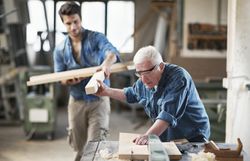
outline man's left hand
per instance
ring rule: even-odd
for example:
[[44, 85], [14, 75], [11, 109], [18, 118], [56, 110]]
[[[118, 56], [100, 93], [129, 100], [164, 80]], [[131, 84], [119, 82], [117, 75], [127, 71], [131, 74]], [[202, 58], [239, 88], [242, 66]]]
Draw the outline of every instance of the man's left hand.
[[137, 136], [133, 141], [135, 144], [140, 145], [147, 145], [148, 143], [148, 135], [144, 134], [143, 135]]

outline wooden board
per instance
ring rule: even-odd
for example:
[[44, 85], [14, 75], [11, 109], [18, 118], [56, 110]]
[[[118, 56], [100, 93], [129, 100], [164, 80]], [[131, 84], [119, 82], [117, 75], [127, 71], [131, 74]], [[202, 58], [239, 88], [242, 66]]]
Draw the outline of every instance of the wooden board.
[[217, 160], [215, 161], [243, 161], [243, 155], [238, 156], [240, 157], [218, 157], [214, 158]]
[[93, 94], [97, 92], [98, 90], [98, 84], [97, 80], [104, 81], [105, 77], [105, 75], [103, 71], [98, 71], [100, 72], [96, 72], [92, 77], [88, 83], [85, 87], [86, 94]]
[[[118, 151], [119, 159], [131, 159], [129, 160], [135, 159], [140, 160], [144, 160], [148, 159], [148, 156], [149, 154], [147, 145], [136, 145], [133, 141], [134, 138], [140, 134], [124, 133], [120, 133], [119, 138], [119, 144]], [[171, 160], [177, 160], [181, 159], [181, 154], [174, 142], [164, 142], [163, 145], [164, 145]]]
[[[30, 77], [30, 80], [26, 82], [28, 86], [43, 84], [55, 82], [71, 79], [75, 78], [88, 77], [92, 76], [96, 72], [99, 67], [100, 66], [95, 66], [97, 67], [92, 67], [80, 69], [78, 69], [67, 71], [46, 74], [34, 76]], [[128, 66], [131, 67], [132, 63], [133, 62], [127, 62], [125, 63], [117, 63], [112, 65], [111, 68], [111, 73], [114, 73], [128, 70]], [[130, 69], [131, 71], [131, 68]]]

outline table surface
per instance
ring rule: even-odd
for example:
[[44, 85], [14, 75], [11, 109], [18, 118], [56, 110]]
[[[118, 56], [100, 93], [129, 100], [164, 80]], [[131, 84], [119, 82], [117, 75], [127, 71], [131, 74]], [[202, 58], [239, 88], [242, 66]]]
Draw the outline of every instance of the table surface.
[[[125, 161], [123, 160], [118, 159], [118, 141], [101, 141], [99, 142], [89, 142], [86, 146], [84, 150], [84, 154], [82, 158], [81, 157], [81, 161]], [[202, 143], [188, 143], [181, 145], [177, 145], [177, 146], [182, 153], [182, 159], [178, 161], [191, 161], [191, 157], [187, 154], [190, 153], [197, 153], [202, 150], [203, 150], [204, 146]], [[110, 159], [104, 159], [104, 158], [100, 156], [99, 151], [105, 149], [109, 151], [112, 155], [112, 158]]]

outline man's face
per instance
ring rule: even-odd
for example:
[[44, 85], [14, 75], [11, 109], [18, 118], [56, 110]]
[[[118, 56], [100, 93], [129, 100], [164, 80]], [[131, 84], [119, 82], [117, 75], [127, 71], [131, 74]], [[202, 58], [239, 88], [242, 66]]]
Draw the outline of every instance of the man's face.
[[143, 83], [146, 87], [151, 89], [152, 88], [157, 85], [158, 85], [159, 81], [161, 77], [162, 71], [159, 66], [159, 64], [152, 64], [151, 61], [147, 60], [146, 60], [141, 63], [137, 64], [135, 64], [136, 71], [136, 75], [141, 79]]
[[72, 15], [64, 15], [62, 16], [63, 22], [70, 37], [75, 38], [80, 36], [81, 34], [81, 20], [79, 15], [78, 14], [74, 14]]

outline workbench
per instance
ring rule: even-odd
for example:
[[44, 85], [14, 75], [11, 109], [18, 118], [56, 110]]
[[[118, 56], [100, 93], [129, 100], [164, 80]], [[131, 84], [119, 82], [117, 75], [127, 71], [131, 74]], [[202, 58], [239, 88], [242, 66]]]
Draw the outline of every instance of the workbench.
[[[118, 141], [101, 141], [99, 142], [89, 142], [86, 146], [84, 150], [84, 154], [82, 158], [81, 157], [81, 161], [125, 161], [123, 160], [118, 159]], [[197, 153], [203, 149], [203, 145], [202, 143], [198, 143], [194, 144], [188, 143], [189, 144], [179, 145], [178, 144], [179, 149], [183, 149], [179, 151], [183, 152], [182, 159], [178, 161], [191, 161], [191, 157], [189, 156], [187, 152]], [[108, 149], [117, 157], [113, 157], [112, 159], [104, 159], [100, 156], [99, 151], [102, 149]]]
[[[122, 160], [118, 159], [118, 141], [98, 141], [94, 142], [88, 142], [84, 149], [84, 153], [82, 159], [81, 157], [81, 161], [128, 161], [126, 160]], [[191, 155], [190, 157], [189, 153], [197, 153], [203, 150], [204, 148], [204, 144], [202, 143], [187, 143], [183, 144], [177, 144], [177, 146], [181, 152], [182, 154], [182, 158], [178, 161], [191, 161]], [[100, 156], [99, 151], [103, 149], [108, 149], [112, 154], [113, 152], [113, 158], [111, 159], [104, 159], [104, 158]], [[234, 148], [238, 145], [234, 144], [232, 144], [218, 143], [218, 146], [221, 148]], [[245, 159], [247, 156], [246, 152], [242, 151], [242, 154]], [[228, 157], [227, 161], [232, 161], [234, 160], [233, 158], [229, 159]]]

